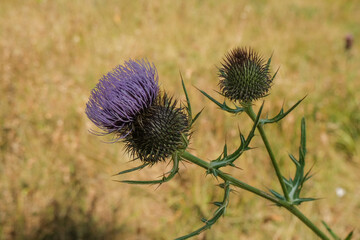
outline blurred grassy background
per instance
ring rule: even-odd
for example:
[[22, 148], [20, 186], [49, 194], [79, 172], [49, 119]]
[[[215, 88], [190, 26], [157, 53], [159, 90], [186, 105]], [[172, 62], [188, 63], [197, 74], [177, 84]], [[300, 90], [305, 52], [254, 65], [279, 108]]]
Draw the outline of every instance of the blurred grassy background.
[[[288, 107], [307, 94], [305, 101], [289, 116], [279, 124], [266, 127], [284, 174], [292, 174], [293, 167], [286, 154], [297, 152], [301, 116], [306, 116], [308, 129], [308, 166], [313, 168], [315, 175], [305, 188], [305, 196], [323, 198], [317, 201], [299, 206], [318, 226], [323, 219], [338, 233], [343, 236], [355, 228], [355, 239], [359, 239], [360, 193], [359, 159], [360, 129], [360, 70], [359, 66], [360, 8], [358, 1], [312, 0], [279, 1], [271, 0], [178, 1], [160, 0], [149, 1], [51, 0], [1, 0], [0, 5], [0, 131], [0, 239], [170, 239], [188, 233], [201, 225], [200, 217], [210, 217], [214, 209], [210, 202], [220, 200], [222, 193], [211, 176], [206, 177], [203, 170], [189, 164], [182, 165], [180, 173], [173, 181], [159, 186], [131, 186], [114, 182], [110, 175], [138, 164], [129, 162], [121, 144], [106, 144], [88, 132], [93, 126], [84, 113], [85, 104], [92, 89], [102, 75], [129, 58], [147, 58], [157, 66], [162, 87], [177, 97], [183, 99], [179, 71], [183, 74], [195, 110], [205, 109], [195, 128], [190, 152], [209, 160], [219, 156], [225, 139], [233, 150], [238, 143], [238, 126], [245, 134], [249, 129], [249, 123], [244, 116], [231, 116], [220, 111], [200, 94], [193, 85], [214, 95], [217, 88], [217, 68], [225, 52], [236, 46], [252, 46], [268, 58], [273, 52], [273, 69], [280, 67], [271, 95], [266, 98], [265, 112], [277, 113], [283, 103]], [[314, 239], [314, 234], [288, 213], [246, 192], [239, 191], [232, 196], [226, 216], [210, 230], [200, 235], [197, 239]], [[243, 170], [229, 170], [234, 176], [263, 189], [270, 187], [279, 189], [264, 149], [257, 138], [253, 145], [259, 148], [245, 154], [237, 163]], [[140, 179], [155, 179], [169, 168], [165, 163], [126, 177]], [[349, 51], [344, 51], [344, 38], [349, 32], [354, 36], [354, 47]], [[341, 198], [334, 193], [339, 186], [347, 193]]]

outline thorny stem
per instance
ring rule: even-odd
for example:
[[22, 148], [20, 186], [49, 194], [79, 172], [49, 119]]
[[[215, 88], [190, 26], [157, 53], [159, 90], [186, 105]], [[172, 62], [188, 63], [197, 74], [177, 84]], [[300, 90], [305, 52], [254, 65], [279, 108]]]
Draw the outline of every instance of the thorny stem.
[[[243, 182], [225, 173], [218, 169], [213, 169], [216, 173], [218, 177], [219, 177], [225, 181], [229, 181], [233, 185], [253, 193], [274, 203], [285, 208], [299, 219], [306, 225], [319, 237], [324, 240], [329, 240], [329, 238], [318, 228], [300, 211], [294, 206], [285, 201], [280, 200], [263, 191], [262, 191]], [[195, 164], [207, 170], [209, 170], [211, 167], [209, 163], [193, 155], [186, 151], [181, 153], [181, 157], [186, 160]]]
[[[271, 148], [271, 147], [266, 135], [262, 124], [258, 124], [257, 128], [265, 145], [266, 148], [271, 160], [273, 166], [276, 173], [277, 177], [282, 189], [284, 195], [287, 202], [290, 202], [289, 194], [285, 185], [284, 179], [283, 178], [276, 160]], [[252, 120], [255, 121], [256, 117], [256, 115], [253, 110], [251, 105], [247, 105], [245, 108], [245, 111]]]

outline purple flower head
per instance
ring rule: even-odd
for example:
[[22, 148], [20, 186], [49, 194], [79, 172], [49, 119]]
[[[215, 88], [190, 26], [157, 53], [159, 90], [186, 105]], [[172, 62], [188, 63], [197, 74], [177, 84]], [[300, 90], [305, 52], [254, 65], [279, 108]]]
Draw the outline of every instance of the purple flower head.
[[104, 132], [98, 134], [104, 135], [106, 134], [115, 133], [119, 139], [127, 136], [131, 131], [131, 125], [135, 120], [137, 115], [150, 106], [157, 97], [159, 93], [158, 76], [155, 66], [147, 61], [148, 60], [130, 60], [124, 63], [124, 66], [120, 65], [102, 77], [96, 87], [91, 91], [91, 95], [86, 106], [86, 114], [91, 121]]

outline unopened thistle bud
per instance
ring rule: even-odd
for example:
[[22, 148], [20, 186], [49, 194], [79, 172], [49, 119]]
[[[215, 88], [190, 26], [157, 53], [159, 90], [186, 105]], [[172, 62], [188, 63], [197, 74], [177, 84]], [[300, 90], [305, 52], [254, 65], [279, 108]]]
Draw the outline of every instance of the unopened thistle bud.
[[256, 53], [256, 52], [249, 48], [235, 48], [226, 55], [222, 64], [222, 66], [219, 70], [220, 83], [219, 83], [222, 94], [231, 100], [243, 103], [248, 103], [266, 96], [271, 88], [272, 80], [267, 62]]
[[189, 134], [189, 125], [188, 116], [182, 108], [176, 106], [177, 101], [174, 101], [165, 94], [161, 94], [159, 88], [157, 71], [155, 66], [144, 60], [133, 61], [131, 59], [122, 66], [117, 67], [102, 78], [93, 90], [86, 106], [86, 113], [88, 117], [103, 132], [97, 134], [103, 135], [112, 133], [116, 135], [116, 140], [123, 140], [126, 144], [127, 150], [136, 158], [152, 164], [165, 159], [170, 156], [176, 151], [182, 150], [187, 146], [186, 141]]

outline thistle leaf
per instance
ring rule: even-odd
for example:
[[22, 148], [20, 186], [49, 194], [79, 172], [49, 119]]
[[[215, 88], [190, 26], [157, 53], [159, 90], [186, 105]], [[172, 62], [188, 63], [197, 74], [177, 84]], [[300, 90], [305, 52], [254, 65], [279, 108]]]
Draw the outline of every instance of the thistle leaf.
[[149, 165], [151, 163], [144, 163], [144, 164], [137, 167], [132, 168], [127, 170], [125, 170], [113, 175], [114, 176], [115, 176], [131, 172], [138, 170], [140, 170]]
[[226, 105], [225, 101], [222, 103], [219, 102], [205, 92], [199, 89], [200, 92], [204, 95], [210, 100], [218, 106], [223, 110], [228, 112], [231, 113], [235, 114], [240, 113], [244, 111], [244, 108], [240, 107], [239, 107], [235, 105], [235, 108], [232, 108]]
[[243, 152], [248, 150], [250, 149], [249, 145], [251, 141], [255, 134], [254, 133], [259, 123], [260, 119], [260, 118], [264, 104], [264, 102], [263, 102], [259, 110], [256, 118], [254, 122], [253, 126], [246, 139], [245, 138], [240, 132], [240, 139], [241, 143], [239, 147], [232, 153], [228, 155], [227, 150], [227, 146], [225, 143], [223, 151], [218, 158], [210, 162], [210, 169], [218, 169], [225, 166], [234, 166], [234, 161], [235, 161], [241, 156]]
[[[316, 200], [318, 199], [313, 198], [300, 198], [300, 194], [304, 183], [311, 178], [310, 173], [311, 169], [304, 175], [305, 164], [306, 148], [306, 127], [305, 120], [306, 119], [302, 118], [301, 125], [301, 135], [299, 151], [299, 160], [295, 159], [297, 158], [291, 154], [289, 154], [290, 159], [294, 164], [296, 168], [295, 175], [294, 177], [285, 178], [284, 176], [282, 177], [285, 183], [285, 187], [286, 187], [289, 194], [289, 200], [291, 204], [296, 205], [300, 205], [301, 203]], [[273, 190], [269, 190], [273, 195], [279, 199], [284, 200], [283, 196]]]
[[152, 184], [161, 184], [170, 180], [174, 177], [179, 170], [179, 158], [178, 153], [175, 153], [172, 158], [173, 166], [171, 170], [170, 171], [168, 176], [163, 176], [162, 179], [158, 180], [141, 181], [133, 180], [124, 180], [118, 181], [120, 180], [113, 180], [115, 181], [130, 184], [137, 184], [141, 185]]
[[301, 99], [289, 109], [285, 112], [284, 111], [283, 106], [281, 109], [279, 113], [274, 117], [270, 119], [266, 118], [267, 119], [261, 119], [260, 122], [261, 124], [265, 124], [278, 122], [288, 115], [291, 111], [295, 109], [306, 97], [306, 96]]
[[214, 202], [214, 204], [218, 207], [215, 211], [212, 218], [208, 219], [202, 218], [201, 221], [206, 224], [205, 225], [196, 230], [191, 233], [181, 237], [180, 237], [175, 240], [183, 240], [197, 235], [201, 233], [201, 232], [211, 228], [211, 226], [217, 222], [219, 218], [225, 214], [226, 207], [228, 206], [231, 189], [230, 188], [230, 183], [226, 181], [224, 184], [224, 194], [223, 201], [221, 202]]
[[180, 73], [180, 74], [182, 85], [183, 90], [186, 98], [187, 106], [185, 107], [189, 117], [190, 120], [191, 118], [190, 126], [188, 127], [191, 127], [200, 115], [202, 113], [203, 109], [196, 114], [195, 117], [192, 117], [192, 109], [191, 104], [186, 88], [181, 72]]

